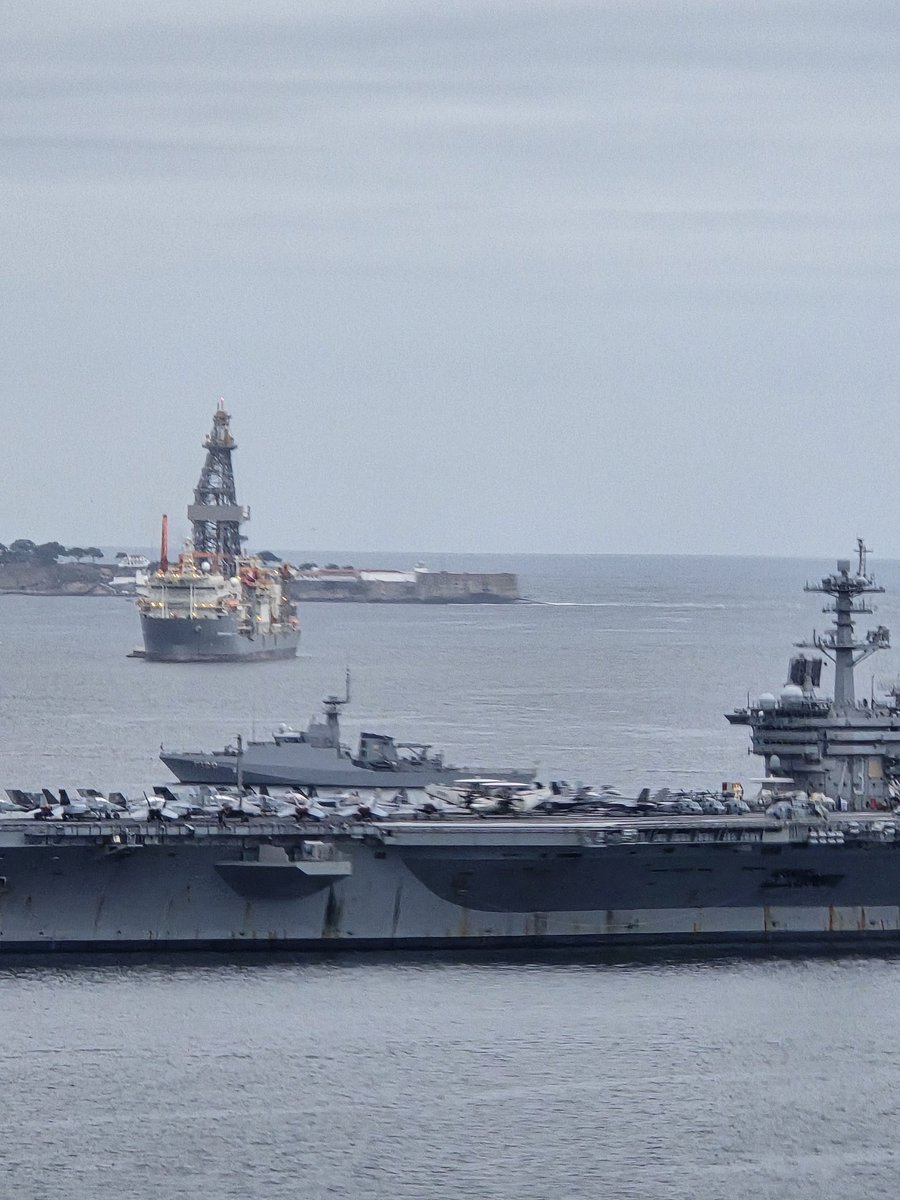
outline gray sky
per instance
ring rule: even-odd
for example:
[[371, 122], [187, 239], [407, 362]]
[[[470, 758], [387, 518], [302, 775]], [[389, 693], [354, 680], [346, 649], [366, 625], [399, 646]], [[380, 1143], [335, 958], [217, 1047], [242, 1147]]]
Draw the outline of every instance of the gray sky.
[[154, 542], [162, 509], [181, 519], [203, 457], [199, 446], [220, 393], [233, 413], [240, 499], [253, 507], [252, 545], [479, 551], [844, 553], [858, 531], [883, 555], [900, 556], [900, 423], [898, 412], [898, 184], [900, 7], [894, 2], [639, 0], [462, 0], [444, 5], [414, 0], [162, 0], [146, 5], [115, 0], [6, 5], [0, 31], [0, 244], [2, 248], [2, 541], [15, 536], [119, 544]]

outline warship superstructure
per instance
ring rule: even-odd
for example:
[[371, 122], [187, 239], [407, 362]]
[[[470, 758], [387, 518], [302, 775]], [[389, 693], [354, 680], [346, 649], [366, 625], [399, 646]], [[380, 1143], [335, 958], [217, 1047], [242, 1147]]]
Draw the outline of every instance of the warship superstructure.
[[[752, 752], [763, 757], [767, 775], [788, 780], [808, 794], [821, 794], [834, 798], [841, 809], [860, 809], [891, 806], [900, 795], [900, 709], [897, 694], [856, 699], [854, 668], [871, 655], [890, 646], [889, 631], [881, 624], [857, 638], [853, 618], [873, 612], [864, 598], [884, 591], [867, 571], [867, 548], [862, 539], [858, 540], [855, 570], [849, 559], [838, 561], [836, 571], [804, 589], [831, 597], [823, 612], [834, 615], [833, 628], [797, 646], [800, 651], [819, 650], [820, 656], [801, 653], [791, 658], [787, 681], [778, 694], [764, 692], [754, 703], [726, 715], [731, 724], [750, 726]], [[834, 665], [833, 697], [820, 693], [823, 657]]]
[[212, 430], [203, 443], [207, 454], [188, 514], [193, 536], [174, 564], [168, 562], [167, 524], [164, 516], [160, 564], [142, 588], [138, 602], [144, 646], [143, 657], [151, 661], [182, 662], [219, 662], [290, 658], [296, 655], [300, 632], [295, 608], [288, 596], [285, 575], [243, 552], [241, 526], [249, 517], [249, 510], [237, 504], [231, 456], [236, 447], [230, 428], [230, 417], [221, 401], [214, 415]]
[[0, 950], [432, 948], [740, 944], [827, 946], [900, 943], [900, 814], [894, 803], [900, 713], [895, 696], [874, 704], [854, 698], [853, 671], [863, 657], [889, 644], [885, 628], [857, 640], [853, 622], [875, 588], [861, 549], [857, 571], [846, 562], [811, 588], [833, 599], [834, 627], [811, 644], [835, 664], [834, 696], [821, 693], [821, 667], [814, 656], [796, 655], [782, 693], [729, 714], [732, 724], [750, 726], [754, 749], [768, 764], [760, 801], [754, 812], [742, 801], [701, 811], [691, 800], [672, 808], [659, 798], [568, 810], [551, 788], [507, 795], [497, 802], [454, 806], [396, 796], [390, 805], [358, 798], [329, 812], [298, 795], [245, 807], [241, 792], [213, 813], [151, 806], [114, 814], [90, 803], [3, 813], [0, 829]]

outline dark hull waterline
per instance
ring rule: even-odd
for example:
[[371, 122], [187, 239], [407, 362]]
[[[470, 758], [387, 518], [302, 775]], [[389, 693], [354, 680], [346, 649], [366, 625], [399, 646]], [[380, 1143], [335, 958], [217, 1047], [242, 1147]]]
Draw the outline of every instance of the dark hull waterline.
[[295, 658], [300, 639], [300, 629], [283, 628], [273, 632], [258, 632], [252, 637], [241, 631], [237, 618], [227, 615], [219, 618], [191, 619], [141, 616], [145, 660], [152, 662], [241, 662]]
[[[900, 946], [900, 845], [881, 844], [876, 829], [865, 829], [852, 844], [819, 845], [765, 819], [643, 826], [639, 844], [613, 841], [632, 834], [623, 821], [520, 819], [309, 823], [258, 818], [223, 826], [216, 822], [9, 822], [0, 827], [0, 952], [237, 950], [435, 950], [720, 947]], [[654, 841], [691, 835], [700, 845]]]

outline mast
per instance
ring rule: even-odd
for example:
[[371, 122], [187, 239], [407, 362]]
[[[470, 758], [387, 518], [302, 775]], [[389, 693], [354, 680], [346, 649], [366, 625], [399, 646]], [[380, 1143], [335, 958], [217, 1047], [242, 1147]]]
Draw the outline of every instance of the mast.
[[340, 754], [340, 737], [339, 714], [340, 708], [350, 703], [350, 671], [348, 667], [345, 672], [345, 694], [343, 698], [333, 695], [327, 696], [323, 701], [323, 706], [326, 716], [326, 724], [332, 743]]
[[230, 577], [236, 573], [237, 561], [241, 554], [241, 524], [249, 518], [249, 509], [237, 504], [231, 454], [237, 447], [230, 430], [230, 415], [225, 411], [224, 400], [220, 399], [214, 415], [212, 429], [203, 444], [207, 454], [194, 495], [194, 503], [188, 506], [188, 519], [192, 522], [194, 548], [197, 553], [215, 561], [225, 575]]
[[839, 710], [855, 706], [854, 668], [874, 653], [890, 646], [889, 630], [880, 625], [866, 633], [865, 640], [856, 640], [853, 617], [872, 613], [873, 609], [857, 597], [884, 591], [867, 572], [866, 554], [870, 552], [862, 538], [857, 538], [858, 560], [856, 574], [851, 574], [851, 560], [838, 560], [836, 573], [826, 576], [817, 584], [806, 584], [804, 591], [826, 594], [833, 597], [833, 603], [826, 605], [822, 612], [835, 614], [834, 626], [820, 635], [814, 632], [812, 642], [798, 643], [800, 648], [816, 648], [834, 663], [835, 670], [834, 693], [835, 708]]

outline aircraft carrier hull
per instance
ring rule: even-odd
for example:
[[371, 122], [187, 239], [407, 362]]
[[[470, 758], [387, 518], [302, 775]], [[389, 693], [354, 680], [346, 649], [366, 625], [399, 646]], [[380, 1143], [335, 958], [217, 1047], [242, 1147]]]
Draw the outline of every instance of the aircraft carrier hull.
[[258, 632], [252, 638], [239, 631], [239, 618], [228, 614], [213, 618], [199, 619], [151, 616], [141, 614], [141, 625], [144, 644], [144, 657], [147, 661], [164, 662], [223, 662], [286, 659], [295, 657], [300, 638], [300, 630], [287, 628], [273, 632]]
[[14, 823], [0, 829], [0, 951], [206, 949], [278, 949], [311, 950], [708, 945], [752, 942], [769, 946], [900, 943], [900, 846], [864, 838], [855, 844], [817, 845], [748, 827], [703, 833], [714, 840], [699, 843], [614, 841], [623, 832], [608, 823], [546, 820], [344, 824], [329, 831], [285, 821], [216, 824], [105, 822]]

